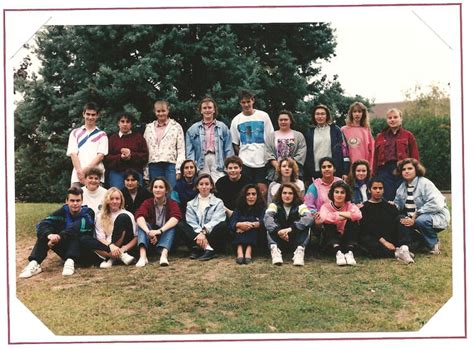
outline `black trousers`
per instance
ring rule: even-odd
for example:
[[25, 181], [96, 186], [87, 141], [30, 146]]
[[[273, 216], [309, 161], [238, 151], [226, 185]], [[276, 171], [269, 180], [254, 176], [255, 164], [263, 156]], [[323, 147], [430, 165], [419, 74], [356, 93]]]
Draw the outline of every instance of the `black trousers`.
[[[103, 260], [93, 252], [97, 250], [108, 252], [111, 252], [110, 247], [91, 236], [87, 235], [81, 235], [79, 239], [81, 255], [80, 262], [86, 264], [95, 264], [99, 263]], [[133, 224], [130, 217], [126, 214], [122, 212], [115, 220], [111, 238], [111, 242], [115, 244], [119, 240], [123, 237], [123, 241], [122, 245], [128, 244], [134, 237]]]
[[[70, 258], [74, 260], [74, 261], [78, 261], [80, 256], [80, 246], [79, 241], [78, 234], [73, 234], [75, 235], [62, 236], [60, 241], [51, 249], [57, 254], [64, 260]], [[49, 248], [47, 235], [52, 234], [49, 232], [38, 232], [39, 236], [29, 257], [28, 258], [29, 262], [34, 260], [40, 264], [41, 264], [47, 256]]]
[[[211, 233], [206, 236], [210, 246], [214, 249], [220, 252], [225, 252], [227, 240], [230, 235], [229, 234], [226, 222], [221, 222], [212, 229]], [[194, 240], [198, 234], [194, 230], [188, 223], [181, 221], [176, 226], [178, 233], [185, 242], [186, 245], [190, 248], [197, 246], [195, 240]]]
[[[360, 231], [360, 227], [358, 222], [353, 222], [348, 220], [345, 225], [344, 232], [345, 233], [341, 234], [337, 231], [336, 225], [332, 224], [324, 224], [324, 232], [326, 243], [326, 249], [331, 252], [337, 252], [337, 250], [341, 250], [341, 252], [346, 253], [350, 250], [354, 252], [355, 247], [356, 248], [359, 238]], [[339, 245], [335, 247], [334, 245]]]

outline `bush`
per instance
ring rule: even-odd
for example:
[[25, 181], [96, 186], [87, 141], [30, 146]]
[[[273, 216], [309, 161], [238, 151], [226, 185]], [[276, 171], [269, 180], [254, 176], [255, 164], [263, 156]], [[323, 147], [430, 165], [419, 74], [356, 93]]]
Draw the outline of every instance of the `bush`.
[[[412, 132], [416, 138], [420, 154], [420, 160], [427, 170], [426, 177], [433, 181], [436, 186], [441, 190], [451, 190], [451, 154], [450, 131], [450, 116], [438, 117], [431, 116], [417, 117], [413, 117], [403, 118], [403, 127]], [[375, 137], [386, 125], [385, 119], [376, 119], [371, 121], [372, 132]]]

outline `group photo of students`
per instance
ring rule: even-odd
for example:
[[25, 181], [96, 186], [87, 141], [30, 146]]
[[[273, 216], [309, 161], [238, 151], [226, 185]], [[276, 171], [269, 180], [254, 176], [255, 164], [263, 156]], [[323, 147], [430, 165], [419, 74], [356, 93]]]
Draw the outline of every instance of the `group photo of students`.
[[421, 161], [415, 136], [402, 126], [403, 116], [399, 109], [391, 108], [386, 113], [386, 127], [374, 137], [371, 131], [368, 108], [361, 102], [354, 102], [346, 113], [346, 125], [341, 128], [336, 125], [330, 109], [325, 105], [316, 103], [311, 112], [311, 122], [302, 133], [294, 129], [295, 121], [292, 111], [282, 110], [272, 117], [253, 106], [258, 102], [252, 92], [244, 90], [239, 95], [241, 111], [228, 125], [219, 120], [219, 108], [214, 98], [206, 97], [195, 104], [201, 119], [184, 131], [182, 125], [172, 118], [172, 108], [166, 100], [157, 100], [153, 106], [156, 120], [147, 124], [143, 133], [133, 131], [137, 121], [131, 112], [117, 113], [117, 132], [109, 135], [97, 127], [100, 111], [95, 103], [87, 103], [83, 109], [84, 124], [70, 132], [66, 154], [71, 160], [73, 168], [69, 188], [64, 188], [66, 203], [36, 225], [37, 238], [26, 265], [18, 278], [29, 278], [42, 272], [41, 264], [51, 249], [64, 260], [62, 276], [72, 276], [77, 266], [97, 266], [103, 270], [121, 264], [142, 268], [153, 262], [164, 268], [180, 260], [172, 254], [178, 249], [185, 249], [192, 260], [204, 262], [220, 257], [233, 258], [238, 265], [252, 264], [257, 256], [276, 266], [288, 263], [301, 268], [305, 263], [305, 256], [322, 254], [331, 257], [338, 266], [356, 266], [358, 255], [373, 258], [392, 258], [407, 264], [415, 263], [415, 253], [441, 254], [439, 234], [450, 226], [450, 215], [445, 196], [425, 174], [426, 170]]

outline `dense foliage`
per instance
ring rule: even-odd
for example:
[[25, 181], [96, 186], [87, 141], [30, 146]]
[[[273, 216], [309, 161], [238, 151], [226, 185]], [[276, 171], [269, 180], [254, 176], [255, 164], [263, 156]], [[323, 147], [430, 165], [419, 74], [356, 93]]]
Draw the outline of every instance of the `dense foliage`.
[[328, 23], [302, 24], [170, 25], [98, 26], [50, 26], [36, 36], [36, 53], [42, 65], [38, 76], [28, 73], [28, 62], [15, 73], [15, 91], [24, 97], [15, 110], [16, 197], [20, 200], [33, 201], [52, 201], [61, 199], [70, 179], [71, 162], [65, 155], [69, 131], [82, 123], [82, 106], [89, 101], [94, 101], [102, 108], [99, 126], [107, 132], [116, 131], [115, 113], [124, 110], [134, 113], [139, 121], [136, 126], [141, 128], [153, 119], [152, 106], [156, 99], [166, 99], [172, 104], [171, 115], [186, 128], [199, 117], [195, 109], [198, 101], [207, 94], [217, 99], [221, 119], [227, 122], [240, 111], [237, 94], [243, 87], [251, 90], [257, 94], [256, 108], [265, 110], [273, 117], [282, 107], [295, 113], [298, 121], [296, 127], [300, 129], [307, 127], [309, 119], [308, 111], [316, 102], [328, 104], [337, 116], [341, 116], [354, 99], [362, 99], [359, 95], [351, 98], [345, 96], [336, 76], [331, 79], [322, 74], [319, 62], [333, 58], [336, 44], [333, 30]]

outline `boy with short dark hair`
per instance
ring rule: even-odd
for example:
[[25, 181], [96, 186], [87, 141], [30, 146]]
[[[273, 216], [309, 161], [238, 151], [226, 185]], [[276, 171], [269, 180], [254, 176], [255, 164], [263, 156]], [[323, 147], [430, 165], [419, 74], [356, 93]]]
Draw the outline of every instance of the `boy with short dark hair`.
[[223, 200], [227, 217], [231, 216], [235, 207], [238, 195], [244, 186], [251, 183], [251, 182], [246, 176], [242, 175], [242, 160], [237, 156], [230, 156], [224, 160], [226, 175], [220, 178], [216, 183], [216, 196]]
[[240, 104], [243, 111], [235, 116], [231, 123], [230, 131], [235, 153], [242, 159], [243, 165], [243, 173], [254, 183], [258, 184], [263, 197], [267, 197], [266, 170], [265, 147], [265, 142], [268, 137], [274, 130], [270, 117], [266, 112], [260, 110], [254, 109], [255, 97], [250, 91], [243, 90], [240, 94]]
[[67, 191], [66, 204], [41, 221], [36, 227], [37, 235], [37, 239], [33, 249], [28, 259], [29, 263], [19, 275], [20, 278], [28, 278], [43, 272], [40, 265], [47, 256], [48, 250], [51, 249], [59, 255], [65, 261], [62, 276], [69, 276], [74, 274], [74, 266], [80, 257], [80, 251], [79, 238], [80, 234], [87, 234], [92, 235], [94, 228], [94, 213], [92, 209], [82, 205], [83, 199], [83, 193], [81, 189], [76, 187], [72, 187]]
[[365, 247], [371, 256], [381, 258], [396, 258], [406, 263], [414, 263], [413, 255], [409, 250], [410, 236], [402, 232], [399, 228], [399, 213], [395, 205], [389, 203], [383, 199], [384, 191], [384, 183], [382, 179], [378, 178], [374, 178], [369, 181], [369, 191], [371, 195], [370, 199], [364, 203], [361, 209], [362, 214], [361, 225], [361, 245]]
[[[83, 109], [84, 125], [75, 129], [70, 133], [66, 155], [70, 157], [73, 165], [73, 171], [71, 177], [71, 186], [79, 187], [85, 183], [85, 174], [91, 167], [98, 167], [104, 171], [104, 166], [102, 162], [104, 156], [108, 154], [108, 141], [107, 134], [95, 125], [99, 116], [99, 111], [96, 103], [87, 103]], [[104, 178], [102, 175], [101, 182], [104, 182]]]

